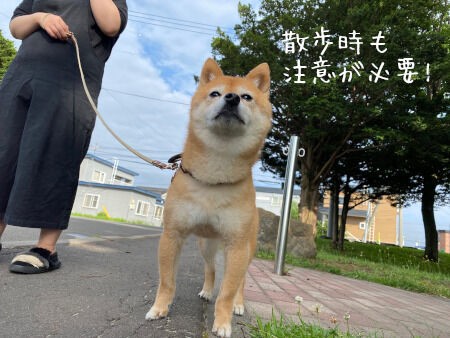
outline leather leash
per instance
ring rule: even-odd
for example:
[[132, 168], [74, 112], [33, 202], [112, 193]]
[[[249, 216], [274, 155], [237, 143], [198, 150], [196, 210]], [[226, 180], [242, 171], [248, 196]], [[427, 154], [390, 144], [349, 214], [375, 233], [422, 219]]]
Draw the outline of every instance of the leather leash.
[[135, 155], [150, 164], [161, 169], [165, 169], [176, 170], [179, 166], [178, 161], [175, 161], [168, 163], [161, 162], [150, 158], [144, 155], [129, 145], [116, 134], [109, 126], [103, 118], [98, 110], [86, 84], [85, 78], [81, 62], [79, 48], [77, 40], [74, 34], [71, 32], [67, 35], [72, 41], [75, 47], [78, 64], [79, 69], [84, 90], [92, 108], [98, 117], [105, 127], [118, 142]]

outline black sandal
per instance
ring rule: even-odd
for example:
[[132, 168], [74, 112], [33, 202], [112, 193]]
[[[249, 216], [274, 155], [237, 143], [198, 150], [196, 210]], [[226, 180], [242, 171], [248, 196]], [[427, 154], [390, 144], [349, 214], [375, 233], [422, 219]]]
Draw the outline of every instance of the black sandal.
[[28, 251], [18, 254], [12, 261], [9, 267], [9, 271], [14, 273], [29, 274], [34, 274], [48, 272], [60, 268], [61, 264], [59, 260], [56, 252], [52, 254], [48, 250], [41, 248], [33, 248]]

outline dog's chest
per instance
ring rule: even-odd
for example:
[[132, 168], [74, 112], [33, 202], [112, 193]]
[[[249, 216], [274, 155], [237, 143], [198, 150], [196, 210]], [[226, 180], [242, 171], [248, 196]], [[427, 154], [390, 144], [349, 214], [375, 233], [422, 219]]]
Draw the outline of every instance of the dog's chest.
[[193, 191], [182, 198], [175, 198], [174, 203], [173, 216], [177, 219], [177, 223], [187, 231], [201, 236], [210, 237], [217, 235], [226, 235], [240, 230], [250, 221], [253, 210], [252, 204], [242, 200], [242, 195], [236, 194], [235, 192], [224, 189], [219, 189], [216, 191], [205, 190]]

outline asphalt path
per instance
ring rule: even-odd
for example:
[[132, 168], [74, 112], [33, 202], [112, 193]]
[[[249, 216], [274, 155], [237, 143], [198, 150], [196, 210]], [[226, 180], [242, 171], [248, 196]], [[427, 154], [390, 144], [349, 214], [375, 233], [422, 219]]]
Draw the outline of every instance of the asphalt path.
[[[75, 217], [71, 217], [68, 229], [64, 231], [58, 243], [61, 244], [66, 244], [72, 241], [79, 240], [92, 240], [122, 238], [127, 238], [135, 236], [139, 236], [158, 235], [162, 232], [162, 228], [156, 227], [141, 226], [90, 219]], [[32, 229], [12, 226], [8, 226], [2, 238], [3, 247], [29, 246], [35, 244], [39, 235], [39, 229]]]
[[[15, 254], [27, 249], [36, 242], [38, 231], [8, 226], [2, 239], [3, 249], [0, 253], [0, 337], [172, 337], [212, 337], [211, 330], [213, 321], [214, 303], [222, 276], [223, 260], [218, 256], [218, 279], [213, 301], [207, 304], [197, 296], [203, 284], [203, 263], [194, 238], [188, 239], [183, 249], [179, 264], [176, 296], [168, 318], [148, 322], [144, 318], [154, 300], [158, 284], [157, 249], [161, 228], [130, 225], [78, 218], [72, 218], [68, 229], [63, 233], [57, 249], [62, 265], [60, 270], [38, 275], [16, 275], [8, 272], [8, 265]], [[250, 318], [244, 316], [233, 319], [233, 337], [245, 336], [243, 323], [250, 322]]]

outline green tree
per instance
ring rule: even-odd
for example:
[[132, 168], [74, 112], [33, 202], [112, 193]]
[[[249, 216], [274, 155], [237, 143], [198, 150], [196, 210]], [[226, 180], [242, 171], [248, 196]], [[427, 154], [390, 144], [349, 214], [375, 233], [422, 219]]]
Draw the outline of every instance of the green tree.
[[[449, 192], [449, 163], [450, 149], [449, 116], [448, 111], [450, 104], [447, 96], [449, 92], [449, 10], [448, 1], [436, 0], [409, 1], [404, 0], [390, 2], [378, 1], [366, 2], [326, 1], [325, 6], [328, 10], [329, 26], [332, 30], [339, 31], [351, 30], [353, 26], [364, 27], [359, 31], [367, 36], [375, 37], [378, 32], [386, 32], [383, 47], [388, 52], [371, 55], [369, 49], [364, 53], [377, 65], [385, 64], [386, 69], [391, 69], [391, 77], [381, 93], [371, 88], [366, 92], [372, 96], [381, 94], [385, 97], [367, 103], [377, 105], [382, 113], [363, 126], [367, 139], [362, 138], [362, 143], [356, 145], [356, 150], [363, 150], [354, 158], [355, 153], [346, 156], [339, 162], [345, 162], [346, 168], [341, 175], [352, 176], [360, 184], [371, 187], [372, 199], [388, 193], [402, 203], [413, 200], [420, 200], [426, 237], [425, 258], [436, 261], [438, 257], [438, 242], [433, 210], [436, 202], [444, 203]], [[407, 71], [401, 69], [408, 61], [415, 68]], [[358, 142], [355, 134], [352, 138], [353, 143]], [[392, 69], [398, 68], [397, 72], [392, 75]], [[344, 190], [349, 191], [348, 186], [344, 185]]]
[[[396, 15], [384, 15], [382, 25], [389, 28], [392, 40], [402, 42], [389, 45], [393, 50], [410, 58], [419, 66], [411, 82], [406, 85], [402, 85], [403, 80], [399, 77], [400, 85], [393, 85], [390, 89], [390, 99], [382, 102], [385, 120], [380, 122], [381, 128], [389, 133], [382, 133], [386, 146], [381, 154], [374, 154], [374, 158], [378, 158], [378, 163], [373, 160], [371, 172], [380, 173], [379, 178], [386, 183], [375, 185], [380, 189], [387, 190], [393, 194], [401, 194], [399, 202], [404, 204], [410, 201], [422, 201], [422, 216], [425, 232], [425, 257], [433, 261], [438, 261], [438, 239], [433, 211], [436, 205], [448, 201], [450, 177], [450, 117], [449, 112], [450, 102], [449, 98], [450, 60], [448, 55], [450, 46], [449, 15], [448, 1], [402, 1], [397, 4], [390, 2], [385, 4], [392, 13], [397, 13], [399, 5], [402, 11]], [[417, 10], [418, 5], [427, 10]]]
[[16, 54], [16, 50], [15, 50], [13, 42], [4, 38], [0, 29], [0, 82], [1, 80], [5, 74], [9, 65], [12, 61]]
[[[311, 39], [319, 31], [328, 24], [325, 13], [322, 9], [323, 5], [316, 1], [275, 1], [270, 0], [262, 2], [259, 14], [255, 13], [250, 6], [239, 6], [242, 23], [236, 27], [239, 44], [233, 42], [230, 37], [223, 35], [213, 41], [213, 51], [224, 69], [233, 73], [242, 73], [246, 69], [259, 62], [266, 61], [271, 65], [272, 84], [271, 97], [274, 112], [273, 127], [263, 154], [263, 163], [265, 168], [280, 175], [284, 172], [286, 158], [282, 154], [282, 149], [288, 144], [290, 135], [298, 135], [306, 152], [304, 157], [299, 158], [301, 195], [299, 211], [302, 224], [316, 228], [319, 193], [319, 188], [335, 162], [339, 158], [352, 148], [351, 136], [362, 126], [379, 114], [377, 107], [362, 101], [362, 94], [352, 89], [361, 80], [357, 80], [351, 86], [344, 84], [337, 78], [312, 79], [318, 75], [313, 68], [316, 61], [321, 59], [322, 45], [314, 49], [312, 41], [306, 52], [298, 50], [294, 53], [286, 53], [282, 41], [287, 38], [286, 32], [294, 32]], [[354, 52], [350, 51], [346, 53], [336, 49], [329, 48], [326, 55], [331, 65], [327, 72], [338, 74], [340, 65], [344, 64], [349, 66], [354, 58]], [[308, 68], [300, 79], [306, 83], [295, 83], [296, 76], [295, 69], [297, 59]], [[289, 68], [291, 81], [284, 74], [288, 72], [285, 67]]]
[[[379, 168], [384, 156], [379, 147], [395, 146], [392, 140], [415, 101], [423, 91], [425, 74], [425, 60], [420, 53], [428, 55], [427, 61], [435, 73], [436, 67], [444, 67], [440, 59], [445, 53], [433, 43], [429, 43], [430, 35], [424, 33], [433, 29], [446, 15], [446, 3], [437, 0], [357, 1], [328, 1], [264, 0], [258, 13], [249, 6], [240, 5], [238, 9], [243, 23], [235, 27], [237, 42], [222, 33], [212, 42], [213, 52], [225, 70], [234, 73], [243, 73], [259, 62], [267, 62], [271, 65], [272, 81], [271, 99], [274, 113], [273, 128], [263, 153], [263, 163], [265, 168], [282, 176], [286, 159], [282, 154], [282, 150], [287, 144], [290, 135], [299, 135], [307, 156], [299, 158], [300, 170], [301, 199], [299, 208], [301, 222], [306, 226], [316, 226], [320, 187], [338, 161], [343, 159], [350, 153], [373, 151], [378, 148], [378, 163], [371, 159], [372, 168]], [[414, 85], [407, 84], [399, 72], [399, 58], [417, 57], [416, 64], [421, 68], [414, 77]], [[294, 32], [307, 39], [306, 49], [299, 49], [295, 35], [292, 41], [296, 47], [295, 52], [287, 53], [282, 42], [290, 37], [286, 32]], [[316, 66], [327, 59], [326, 75], [339, 73], [339, 77], [328, 77], [320, 78]], [[321, 39], [313, 39], [320, 32], [327, 32], [332, 43], [325, 51]], [[346, 49], [338, 48], [339, 37], [347, 37], [347, 43], [354, 42], [361, 36], [362, 45], [348, 44]], [[351, 83], [343, 81], [341, 73], [356, 68], [360, 70], [357, 76], [354, 71]], [[376, 186], [390, 185], [386, 175], [375, 173], [379, 180], [371, 179]], [[302, 67], [304, 76], [299, 76], [296, 67]], [[383, 43], [376, 46], [372, 44], [380, 34], [379, 42]], [[439, 33], [434, 35], [434, 41], [441, 37]], [[379, 75], [390, 79], [376, 78], [378, 69]], [[305, 83], [294, 83], [298, 79]]]

